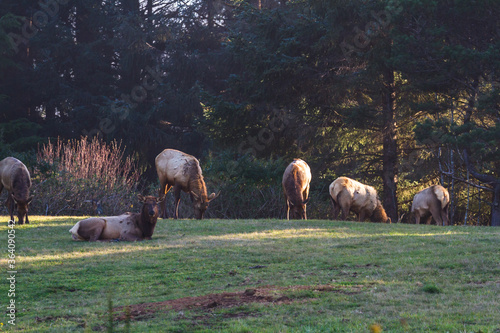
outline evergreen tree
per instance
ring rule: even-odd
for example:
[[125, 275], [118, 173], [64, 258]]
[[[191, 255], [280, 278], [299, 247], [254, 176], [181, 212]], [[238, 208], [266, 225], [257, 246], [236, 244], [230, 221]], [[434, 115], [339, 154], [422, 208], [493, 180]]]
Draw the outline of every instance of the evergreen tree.
[[[500, 199], [496, 192], [498, 182], [491, 179], [498, 179], [500, 171], [497, 167], [499, 134], [498, 129], [498, 73], [500, 61], [500, 52], [498, 22], [497, 18], [500, 13], [500, 3], [493, 1], [470, 2], [466, 1], [441, 2], [408, 0], [401, 4], [407, 9], [398, 22], [398, 32], [395, 37], [398, 53], [395, 63], [411, 86], [420, 92], [419, 96], [433, 96], [433, 98], [421, 98], [418, 107], [430, 117], [415, 128], [418, 140], [450, 151], [449, 169], [440, 171], [450, 179], [450, 183], [453, 188], [456, 181], [465, 180], [464, 157], [470, 155], [468, 169], [475, 178], [492, 186], [494, 193], [492, 200], [493, 213], [491, 219], [491, 225], [500, 225], [500, 214], [494, 212]], [[471, 161], [477, 161], [482, 170], [478, 172]], [[465, 156], [462, 153], [465, 148]]]
[[[391, 61], [393, 56], [391, 35], [392, 19], [402, 10], [382, 2], [352, 2], [312, 1], [290, 3], [275, 9], [259, 9], [244, 3], [239, 7], [239, 13], [228, 38], [227, 49], [232, 56], [230, 66], [233, 71], [227, 80], [227, 88], [207, 99], [207, 131], [221, 144], [230, 145], [236, 141], [245, 147], [241, 152], [256, 152], [258, 156], [273, 154], [296, 156], [306, 155], [311, 160], [317, 160], [321, 174], [333, 169], [336, 175], [348, 173], [355, 178], [345, 155], [350, 153], [342, 148], [345, 140], [353, 140], [348, 136], [340, 137], [339, 133], [354, 131], [360, 136], [350, 147], [358, 146], [353, 153], [363, 155], [362, 162], [358, 161], [355, 173], [376, 186], [379, 182], [374, 177], [382, 179], [385, 206], [391, 219], [397, 220], [397, 186], [398, 162], [397, 121], [408, 114], [398, 113], [396, 102], [397, 79]], [[253, 147], [248, 147], [249, 138], [256, 138], [275, 116], [277, 110], [292, 115], [284, 130], [280, 131], [279, 140], [257, 141]]]

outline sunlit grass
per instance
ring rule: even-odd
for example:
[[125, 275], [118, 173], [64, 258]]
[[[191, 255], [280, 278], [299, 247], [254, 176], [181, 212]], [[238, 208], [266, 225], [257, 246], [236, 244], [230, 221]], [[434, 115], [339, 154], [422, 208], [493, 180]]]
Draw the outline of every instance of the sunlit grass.
[[233, 234], [227, 234], [218, 236], [202, 237], [200, 239], [213, 240], [252, 240], [275, 239], [300, 238], [338, 238], [342, 239], [347, 238], [390, 237], [399, 237], [403, 236], [408, 237], [429, 237], [449, 235], [467, 235], [467, 232], [457, 232], [447, 231], [443, 233], [403, 233], [399, 232], [383, 233], [376, 234], [376, 233], [365, 234], [359, 233], [351, 233], [347, 230], [337, 230], [314, 228], [299, 228], [295, 229], [285, 229], [279, 230], [273, 229], [262, 232], [243, 233]]

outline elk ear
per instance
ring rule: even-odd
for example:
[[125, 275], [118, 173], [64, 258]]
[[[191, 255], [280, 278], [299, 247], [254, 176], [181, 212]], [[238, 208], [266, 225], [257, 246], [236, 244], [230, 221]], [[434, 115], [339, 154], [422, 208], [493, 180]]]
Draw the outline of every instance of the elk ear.
[[166, 195], [165, 193], [162, 197], [158, 198], [156, 198], [156, 202], [159, 203], [165, 200]]
[[145, 201], [144, 195], [143, 197], [141, 194], [138, 194], [137, 196], [139, 200], [140, 201], [144, 203], [145, 203], [146, 199]]
[[28, 204], [33, 200], [33, 196], [30, 196], [27, 201], [27, 205]]
[[304, 204], [304, 205], [308, 203], [310, 199], [311, 198], [308, 198], [301, 203]]
[[197, 201], [199, 198], [199, 196], [192, 191], [190, 191], [190, 193]]
[[208, 200], [209, 202], [213, 200], [219, 196], [220, 194], [220, 190], [217, 194], [213, 193], [211, 193], [211, 194], [208, 198]]

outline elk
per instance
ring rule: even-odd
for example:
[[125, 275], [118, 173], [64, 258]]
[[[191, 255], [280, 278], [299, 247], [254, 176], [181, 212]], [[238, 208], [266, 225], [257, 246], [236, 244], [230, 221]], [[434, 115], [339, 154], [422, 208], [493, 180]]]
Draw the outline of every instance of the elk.
[[354, 212], [357, 216], [359, 221], [361, 222], [368, 218], [373, 222], [391, 222], [390, 218], [388, 218], [375, 189], [368, 185], [363, 184], [347, 177], [339, 177], [329, 185], [329, 191], [333, 207], [333, 216], [336, 220], [340, 211], [342, 212], [341, 219], [346, 220], [350, 211]]
[[8, 157], [0, 161], [0, 194], [4, 188], [8, 191], [8, 195], [6, 203], [5, 203], [9, 211], [12, 223], [14, 223], [14, 219], [13, 212], [17, 207], [18, 219], [19, 224], [24, 224], [24, 218], [26, 218], [26, 223], [29, 224], [28, 213], [28, 206], [34, 197], [30, 195], [31, 181], [29, 172], [24, 164], [16, 158]]
[[433, 185], [422, 190], [415, 195], [413, 201], [411, 211], [415, 216], [415, 223], [420, 225], [420, 219], [425, 217], [426, 224], [430, 224], [432, 218], [435, 220], [437, 225], [449, 225], [448, 210], [449, 209], [450, 197], [447, 189], [440, 185]]
[[101, 241], [110, 240], [133, 241], [137, 241], [145, 239], [151, 239], [156, 225], [159, 214], [159, 210], [158, 203], [165, 198], [156, 198], [152, 196], [146, 196], [138, 195], [139, 200], [143, 203], [140, 213], [132, 213], [128, 212], [118, 216], [102, 217], [92, 217], [79, 221], [69, 230], [74, 240]]
[[309, 196], [310, 182], [312, 177], [310, 169], [306, 162], [300, 159], [296, 159], [290, 163], [285, 170], [282, 181], [282, 184], [286, 202], [287, 220], [289, 220], [291, 210], [292, 218], [302, 219], [307, 220], [306, 210], [306, 206], [309, 201]]
[[[207, 196], [207, 191], [199, 161], [193, 156], [174, 149], [166, 149], [156, 156], [155, 163], [160, 184], [159, 197], [164, 196], [173, 186], [174, 192], [174, 201], [175, 205], [174, 214], [174, 218], [178, 219], [178, 209], [180, 201], [181, 190], [189, 194], [193, 203], [195, 216], [198, 219], [202, 219], [205, 211], [208, 207], [210, 202], [219, 196], [220, 190], [217, 194], [213, 193]], [[167, 217], [165, 200], [160, 203], [161, 211], [161, 215], [162, 219]]]

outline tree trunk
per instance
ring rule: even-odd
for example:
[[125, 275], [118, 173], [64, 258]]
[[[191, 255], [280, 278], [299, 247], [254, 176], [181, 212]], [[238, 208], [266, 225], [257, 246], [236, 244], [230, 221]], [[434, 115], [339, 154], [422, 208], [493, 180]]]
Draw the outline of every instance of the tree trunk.
[[147, 0], [146, 9], [146, 14], [149, 20], [150, 19], [151, 21], [153, 14], [153, 0]]
[[396, 96], [394, 78], [394, 74], [392, 70], [388, 69], [384, 75], [384, 111], [384, 126], [382, 131], [383, 139], [383, 172], [382, 176], [383, 180], [383, 205], [388, 216], [389, 216], [393, 222], [398, 220], [397, 198], [396, 196], [397, 190], [397, 175], [398, 171], [397, 166], [398, 157], [397, 148], [397, 134], [395, 116], [395, 104]]
[[495, 184], [494, 191], [491, 216], [491, 226], [495, 226], [500, 227], [500, 182], [499, 182]]
[[214, 4], [214, 0], [206, 0], [207, 12], [207, 24], [210, 31], [213, 30], [214, 26], [214, 21], [215, 11]]
[[[449, 209], [450, 213], [450, 224], [454, 226], [455, 204], [455, 174], [454, 151], [450, 144], [450, 158], [449, 162], [450, 168], [451, 178], [450, 199]], [[454, 103], [452, 99], [451, 104], [451, 124], [454, 124]]]

